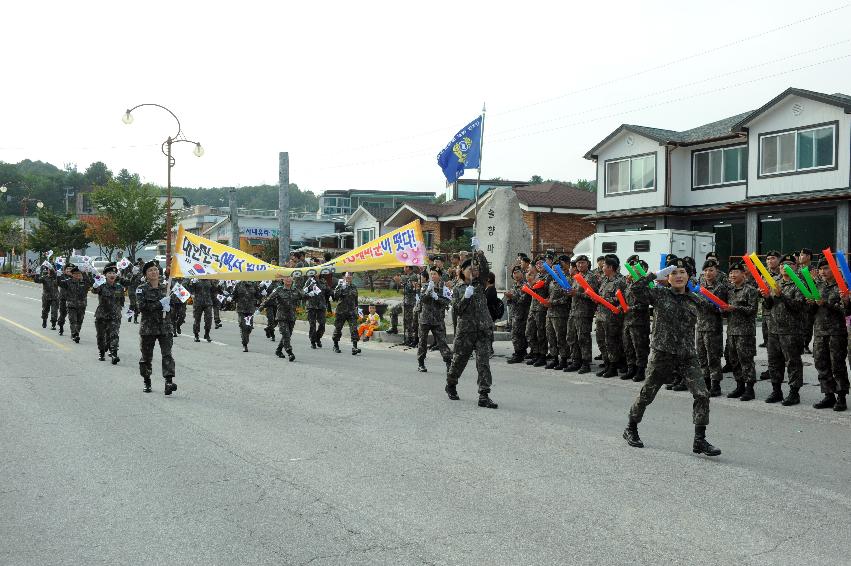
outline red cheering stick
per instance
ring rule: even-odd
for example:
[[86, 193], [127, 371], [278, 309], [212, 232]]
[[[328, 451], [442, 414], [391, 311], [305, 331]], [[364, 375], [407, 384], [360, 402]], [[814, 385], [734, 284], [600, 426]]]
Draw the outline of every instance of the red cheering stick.
[[749, 255], [745, 254], [742, 258], [748, 270], [755, 281], [764, 295], [769, 292], [769, 287], [760, 274], [757, 269]]
[[724, 301], [708, 290], [701, 286], [699, 292], [711, 301], [716, 304], [719, 308], [723, 310], [729, 308], [729, 305]]
[[539, 289], [543, 288], [546, 284], [545, 280], [541, 280], [534, 283], [532, 289], [538, 290]]
[[544, 298], [534, 291], [527, 286], [529, 285], [525, 285], [520, 289], [535, 299], [543, 305], [548, 306], [549, 302]]
[[828, 248], [823, 250], [824, 257], [827, 261], [841, 294], [848, 294], [848, 287], [832, 252], [830, 248]]
[[596, 292], [585, 279], [581, 274], [576, 274], [574, 277], [575, 281], [579, 283], [583, 288], [586, 294], [593, 300], [611, 311], [615, 314], [619, 314], [620, 312], [618, 308], [607, 301]]
[[629, 307], [621, 290], [619, 288], [616, 292], [616, 295], [621, 307], [622, 311], [625, 313], [629, 312]]

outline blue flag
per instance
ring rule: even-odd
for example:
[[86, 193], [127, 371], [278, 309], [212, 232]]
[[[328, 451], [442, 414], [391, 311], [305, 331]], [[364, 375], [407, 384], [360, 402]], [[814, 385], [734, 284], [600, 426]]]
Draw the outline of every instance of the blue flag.
[[481, 139], [483, 119], [479, 116], [458, 132], [454, 137], [437, 156], [437, 162], [443, 171], [448, 183], [453, 183], [464, 174], [465, 168], [474, 169], [480, 167], [481, 151]]

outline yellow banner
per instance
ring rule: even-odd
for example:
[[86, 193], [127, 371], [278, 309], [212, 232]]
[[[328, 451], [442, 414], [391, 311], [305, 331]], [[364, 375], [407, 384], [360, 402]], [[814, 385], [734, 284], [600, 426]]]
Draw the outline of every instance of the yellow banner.
[[300, 277], [342, 272], [358, 272], [414, 265], [421, 266], [425, 263], [425, 247], [419, 220], [403, 226], [324, 264], [299, 268], [288, 268], [271, 265], [247, 253], [187, 232], [180, 225], [175, 244], [170, 270], [171, 278], [187, 278], [233, 280], [272, 280], [284, 275]]

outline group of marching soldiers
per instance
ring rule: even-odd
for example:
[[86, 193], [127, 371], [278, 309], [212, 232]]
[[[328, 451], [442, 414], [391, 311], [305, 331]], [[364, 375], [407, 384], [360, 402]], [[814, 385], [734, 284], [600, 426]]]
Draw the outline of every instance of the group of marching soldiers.
[[[806, 248], [797, 253], [781, 254], [773, 250], [766, 254], [766, 267], [775, 283], [762, 292], [743, 262], [733, 262], [727, 274], [720, 270], [715, 253], [709, 253], [699, 273], [691, 259], [687, 258], [691, 294], [696, 299], [697, 313], [693, 326], [695, 356], [710, 397], [720, 396], [723, 372], [731, 371], [737, 385], [726, 397], [749, 401], [755, 399], [756, 319], [761, 304], [763, 320], [762, 333], [768, 353], [768, 369], [758, 377], [770, 381], [773, 389], [764, 401], [788, 406], [799, 404], [803, 370], [802, 357], [812, 340], [812, 353], [824, 398], [813, 406], [818, 409], [846, 410], [849, 385], [846, 361], [849, 345], [846, 316], [851, 314], [848, 294], [841, 294], [826, 258], [813, 265], [813, 252]], [[511, 324], [514, 353], [507, 363], [520, 363], [581, 374], [592, 372], [591, 333], [593, 324], [601, 362], [595, 375], [605, 378], [619, 377], [639, 382], [646, 380], [651, 352], [658, 348], [657, 340], [651, 341], [651, 327], [659, 322], [659, 311], [638, 290], [633, 275], [622, 275], [619, 257], [612, 255], [598, 256], [596, 269], [591, 269], [589, 258], [551, 255], [536, 257], [534, 264], [522, 253], [513, 269], [514, 288], [505, 295], [511, 306]], [[813, 276], [821, 298], [806, 298], [783, 266], [788, 264], [794, 273], [815, 267]], [[688, 389], [684, 372], [673, 370], [666, 388], [681, 391]], [[575, 280], [580, 274], [591, 288], [616, 309], [595, 302]], [[635, 255], [627, 259], [628, 273], [646, 273], [649, 266]], [[556, 264], [567, 276], [574, 290], [568, 291], [549, 274]], [[723, 308], [693, 292], [701, 286], [728, 305]], [[543, 302], [522, 289], [533, 289]], [[784, 376], [788, 381], [788, 392], [783, 393]], [[727, 323], [726, 343], [724, 339], [724, 319]]]

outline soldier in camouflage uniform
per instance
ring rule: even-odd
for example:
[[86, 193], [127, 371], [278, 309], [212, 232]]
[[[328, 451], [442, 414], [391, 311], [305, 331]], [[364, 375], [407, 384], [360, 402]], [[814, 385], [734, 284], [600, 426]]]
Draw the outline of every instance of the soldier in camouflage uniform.
[[[391, 328], [386, 331], [387, 334], [398, 334], [398, 325], [399, 315], [403, 313], [403, 306], [404, 300], [393, 305], [388, 311], [391, 323]], [[392, 290], [402, 291], [404, 287], [403, 280], [403, 276], [400, 274], [395, 274], [390, 282], [389, 287]]]
[[[738, 262], [731, 265], [729, 277], [727, 320], [727, 333], [729, 345], [729, 358], [737, 388], [727, 396], [747, 401], [755, 398], [754, 387], [756, 376], [754, 361], [756, 354], [756, 319], [759, 297], [759, 291], [747, 282], [744, 262]], [[713, 381], [710, 396], [717, 396], [721, 395], [720, 382]]]
[[54, 270], [50, 267], [44, 266], [34, 278], [35, 282], [42, 284], [42, 309], [41, 313], [42, 321], [42, 328], [46, 328], [47, 324], [48, 314], [50, 315], [51, 325], [51, 329], [55, 331], [58, 316], [59, 300], [59, 283]]
[[[705, 261], [712, 259], [719, 265], [716, 268], [716, 277], [717, 283], [726, 286], [729, 290], [730, 284], [728, 274], [720, 269], [720, 262], [716, 252], [710, 250], [705, 257]], [[722, 374], [732, 372], [732, 368], [729, 355], [730, 341], [729, 336], [727, 336], [724, 346], [723, 353], [725, 362], [722, 367]], [[698, 284], [701, 286], [705, 286], [705, 278], [703, 273], [701, 272], [698, 279]]]
[[181, 326], [185, 323], [187, 306], [185, 302], [180, 299], [174, 291], [174, 286], [179, 283], [183, 287], [183, 278], [174, 278], [172, 281], [172, 291], [169, 296], [170, 300], [171, 309], [169, 312], [172, 324], [173, 338], [181, 334]]
[[[136, 290], [142, 282], [144, 278], [141, 269], [141, 265], [132, 265], [127, 268], [126, 284], [129, 302], [129, 307], [133, 312], [133, 323], [138, 324], [139, 313], [136, 292]], [[140, 259], [137, 263], [141, 263]]]
[[201, 318], [204, 317], [204, 338], [207, 342], [211, 342], [210, 332], [212, 324], [212, 310], [214, 299], [212, 292], [212, 281], [203, 279], [192, 279], [190, 283], [189, 288], [193, 296], [193, 330], [195, 342], [200, 342], [199, 338]]
[[660, 272], [660, 277], [667, 271], [668, 287], [658, 285], [651, 289], [648, 284], [657, 277], [652, 273], [635, 281], [635, 291], [654, 307], [655, 320], [653, 325], [652, 348], [647, 371], [647, 379], [629, 413], [629, 423], [622, 436], [630, 446], [643, 447], [636, 425], [641, 421], [647, 406], [651, 404], [663, 383], [671, 379], [675, 369], [683, 376], [694, 398], [693, 409], [693, 420], [695, 427], [693, 452], [710, 456], [717, 456], [722, 452], [706, 440], [705, 433], [709, 420], [709, 395], [697, 361], [694, 335], [700, 300], [687, 290], [688, 278], [693, 275], [693, 262], [688, 258], [669, 257], [667, 261], [668, 267]]
[[125, 298], [123, 286], [117, 282], [118, 271], [115, 263], [109, 263], [104, 267], [102, 272], [107, 281], [92, 289], [94, 293], [98, 295], [99, 303], [95, 313], [95, 322], [99, 355], [99, 361], [105, 361], [105, 352], [109, 351], [113, 366], [120, 361], [118, 354], [120, 325]]
[[[565, 371], [583, 374], [591, 371], [590, 365], [592, 360], [592, 345], [591, 338], [592, 324], [597, 304], [586, 294], [584, 289], [578, 284], [573, 284], [573, 299], [568, 324], [568, 341], [571, 345], [572, 363], [566, 367]], [[596, 278], [590, 275], [590, 262], [587, 256], [581, 254], [575, 260], [577, 274], [581, 274], [595, 292], [598, 288], [598, 283]]]
[[65, 265], [62, 270], [62, 273], [57, 276], [57, 285], [59, 288], [59, 315], [58, 319], [59, 333], [60, 336], [64, 334], [64, 327], [67, 315], [67, 297], [68, 293], [66, 287], [63, 283], [69, 281], [71, 278], [71, 270], [74, 265]]
[[458, 400], [457, 384], [474, 350], [476, 357], [477, 382], [479, 395], [478, 407], [497, 409], [498, 405], [489, 398], [492, 382], [492, 377], [489, 362], [489, 353], [493, 335], [493, 322], [488, 309], [484, 291], [489, 271], [489, 266], [483, 252], [480, 250], [475, 252], [474, 256], [463, 263], [461, 267], [463, 282], [453, 287], [453, 306], [458, 312], [458, 324], [454, 342], [454, 351], [451, 364], [447, 374], [445, 390], [450, 400]]
[[[627, 373], [620, 377], [624, 380], [631, 379], [636, 382], [643, 382], [646, 376], [646, 370], [649, 354], [650, 322], [650, 306], [641, 296], [640, 292], [637, 297], [634, 288], [635, 282], [630, 275], [627, 281], [624, 297], [630, 309], [624, 316], [623, 336], [624, 352], [627, 363]], [[648, 264], [634, 256], [629, 265], [640, 265], [646, 274], [649, 269]]]
[[526, 278], [528, 274], [530, 285], [534, 283], [535, 274], [531, 270], [524, 272], [522, 266], [514, 266], [512, 273], [514, 284], [513, 289], [504, 293], [510, 306], [511, 320], [512, 325], [511, 336], [514, 354], [506, 360], [509, 364], [520, 363], [525, 359], [528, 343], [526, 339], [525, 332], [532, 297], [526, 293], [522, 292], [522, 288], [526, 283]]
[[271, 304], [275, 304], [275, 313], [281, 338], [275, 351], [276, 356], [283, 358], [285, 350], [290, 362], [296, 360], [291, 345], [291, 335], [296, 321], [296, 309], [299, 303], [304, 297], [303, 289], [295, 287], [293, 277], [286, 275], [281, 277], [282, 284], [269, 294], [261, 304], [260, 309], [266, 308]]
[[[567, 325], [571, 308], [572, 296], [557, 281], [551, 280], [549, 286], [549, 305], [546, 316], [548, 336], [548, 341], [554, 353], [554, 358], [544, 367], [548, 369], [563, 370], [568, 364], [568, 358], [570, 354], [570, 349], [567, 343]], [[563, 272], [568, 273], [570, 269], [570, 257], [562, 254], [558, 259]]]
[[[804, 267], [807, 267], [815, 281], [818, 283], [819, 277], [819, 271], [812, 263], [812, 249], [808, 248], [802, 248], [797, 256], [797, 270], [799, 277]], [[811, 308], [804, 313], [806, 317], [804, 321], [805, 326], [804, 335], [804, 352], [810, 354], [814, 353], [809, 349], [809, 345], [813, 338], [814, 334], [814, 320], [815, 310]]]
[[224, 290], [223, 283], [217, 280], [212, 280], [210, 289], [211, 303], [213, 316], [213, 320], [216, 330], [222, 327], [220, 316], [220, 310], [224, 305], [220, 304], [218, 296], [224, 294]]
[[403, 293], [403, 323], [405, 339], [405, 344], [412, 347], [416, 345], [414, 338], [416, 331], [414, 324], [414, 315], [413, 311], [416, 305], [417, 292], [416, 287], [418, 276], [414, 271], [414, 267], [406, 266], [401, 280]]
[[[275, 330], [277, 326], [277, 319], [274, 304], [268, 304], [265, 313], [266, 314], [267, 322], [265, 329], [265, 336], [272, 341], [275, 341]], [[261, 296], [265, 298], [275, 291], [275, 289], [280, 286], [281, 282], [276, 280], [270, 282], [263, 288], [260, 291]]]
[[[763, 300], [762, 332], [763, 342], [762, 346], [767, 348], [768, 352], [768, 369], [760, 379], [769, 379], [771, 372], [777, 368], [782, 372], [783, 359], [781, 350], [771, 322], [771, 307], [767, 306], [766, 301]], [[767, 252], [765, 262], [768, 271], [775, 280], [779, 282], [781, 278], [781, 271], [779, 261], [782, 254], [775, 250]], [[770, 339], [772, 334], [774, 334], [774, 340]]]
[[332, 335], [333, 347], [333, 352], [340, 353], [339, 341], [342, 336], [342, 328], [347, 322], [349, 326], [352, 345], [352, 355], [356, 355], [362, 351], [357, 347], [358, 339], [357, 329], [358, 303], [358, 290], [352, 282], [353, 277], [350, 273], [346, 273], [332, 293], [332, 298], [338, 302], [335, 316], [334, 331]]
[[851, 313], [847, 297], [842, 297], [826, 259], [822, 258], [818, 266], [820, 280], [818, 284], [821, 300], [809, 302], [815, 310], [812, 317], [814, 338], [813, 347], [814, 364], [818, 373], [821, 391], [824, 395], [823, 399], [812, 406], [817, 409], [826, 409], [832, 407], [834, 411], [844, 411], [848, 408], [846, 399], [849, 389], [849, 381], [846, 363], [848, 333], [845, 324], [845, 316]]
[[330, 291], [323, 278], [318, 278], [310, 277], [307, 281], [303, 290], [307, 298], [307, 313], [309, 325], [309, 336], [312, 349], [322, 348], [321, 339], [324, 335], [326, 323], [326, 312], [330, 295]]
[[157, 262], [151, 261], [144, 264], [142, 271], [144, 279], [136, 290], [137, 302], [142, 318], [140, 326], [140, 338], [141, 358], [139, 362], [140, 373], [143, 378], [144, 392], [151, 392], [152, 359], [155, 345], [159, 342], [162, 360], [162, 371], [165, 382], [164, 394], [169, 395], [178, 389], [173, 380], [175, 376], [175, 363], [172, 355], [173, 331], [169, 314], [171, 307], [168, 284], [160, 282], [160, 270]]
[[[770, 334], [778, 343], [784, 360], [790, 388], [788, 395], [784, 398], [782, 392], [783, 371], [771, 371], [771, 377], [773, 392], [766, 400], [767, 404], [781, 401], [785, 407], [800, 403], [799, 390], [803, 383], [803, 364], [801, 358], [803, 350], [803, 338], [805, 329], [801, 322], [802, 315], [807, 306], [804, 296], [784, 270], [777, 289], [765, 294], [765, 305], [771, 309], [771, 323]], [[793, 254], [788, 254], [782, 257], [782, 263], [794, 267], [797, 260]], [[770, 357], [772, 344], [768, 343]], [[771, 370], [771, 357], [769, 362]]]
[[[603, 366], [596, 376], [607, 378], [616, 377], [620, 368], [626, 371], [623, 356], [623, 324], [624, 316], [622, 312], [615, 313], [601, 305], [597, 305], [596, 322], [598, 330], [602, 328], [602, 338]], [[619, 258], [613, 254], [608, 254], [605, 259], [604, 270], [599, 290], [601, 297], [613, 305], [618, 306], [617, 291], [623, 293], [626, 288], [625, 281], [619, 272], [620, 265]]]
[[254, 316], [257, 306], [261, 299], [261, 293], [258, 284], [252, 281], [239, 281], [234, 288], [233, 295], [239, 322], [240, 334], [244, 352], [248, 351], [249, 338], [254, 325]]
[[78, 267], [72, 266], [70, 270], [71, 277], [60, 282], [61, 287], [66, 290], [66, 299], [68, 316], [72, 339], [78, 344], [80, 340], [80, 330], [85, 316], [85, 312], [87, 304], [87, 296], [92, 283], [92, 278], [87, 274], [83, 274]]
[[[709, 300], [703, 299], [697, 303], [699, 307], [696, 331], [697, 342], [696, 347], [698, 359], [705, 383], [712, 396], [712, 390], [717, 390], [720, 395], [720, 383], [723, 377], [721, 359], [723, 352], [723, 315], [721, 309]], [[709, 259], [704, 262], [702, 272], [702, 286], [726, 303], [728, 299], [728, 288], [726, 284], [721, 282], [718, 277], [718, 263], [713, 259]]]
[[[546, 319], [547, 309], [539, 300], [533, 299], [531, 303], [525, 331], [527, 341], [532, 351], [533, 357], [527, 361], [527, 365], [532, 365], [536, 367], [542, 367], [546, 365], [547, 346], [546, 327]], [[534, 283], [529, 285], [538, 295], [545, 299], [549, 297], [549, 280], [543, 266], [545, 260], [544, 256], [537, 256], [535, 263], [536, 279]]]
[[450, 366], [452, 353], [446, 343], [444, 320], [450, 301], [448, 294], [449, 288], [444, 285], [442, 271], [438, 268], [434, 268], [429, 272], [430, 282], [421, 290], [419, 304], [420, 310], [419, 321], [418, 371], [423, 372], [427, 371], [424, 363], [426, 359], [428, 335], [430, 331], [434, 337], [435, 345], [439, 349], [448, 370]]
[[416, 293], [415, 300], [415, 305], [413, 311], [413, 325], [414, 329], [413, 341], [415, 345], [419, 346], [419, 320], [422, 307], [421, 298], [421, 294], [423, 287], [428, 285], [429, 279], [428, 271], [422, 271], [414, 276], [415, 280], [414, 289]]

